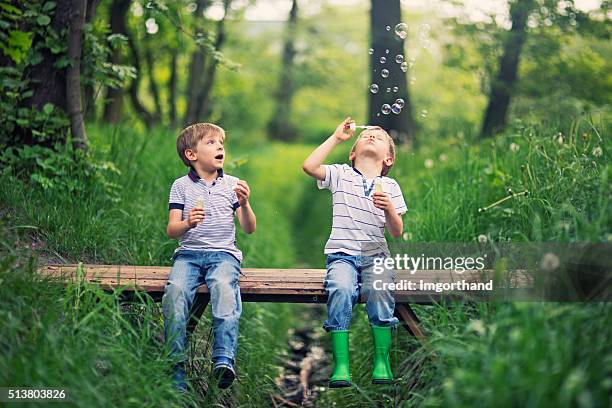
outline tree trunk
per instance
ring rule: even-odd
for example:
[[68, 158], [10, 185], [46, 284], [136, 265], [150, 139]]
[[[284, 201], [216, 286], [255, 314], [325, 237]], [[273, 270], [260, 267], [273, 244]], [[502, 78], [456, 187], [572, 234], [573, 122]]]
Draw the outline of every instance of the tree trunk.
[[[23, 74], [24, 78], [29, 78], [31, 85], [32, 97], [24, 100], [22, 104], [24, 108], [41, 109], [47, 103], [51, 103], [62, 111], [67, 111], [66, 94], [66, 70], [55, 68], [55, 64], [61, 56], [57, 54], [53, 54], [46, 46], [41, 49], [42, 61], [35, 65], [28, 66]], [[67, 133], [57, 131], [52, 138], [41, 140], [33, 135], [30, 128], [26, 126], [25, 128], [17, 127], [14, 133], [14, 139], [9, 143], [17, 145], [40, 145], [51, 147], [58, 141], [64, 143]], [[59, 33], [66, 27], [70, 27], [71, 5], [71, 0], [58, 1], [51, 19], [51, 27]], [[46, 38], [34, 37], [32, 46], [40, 42], [44, 42]]]
[[[89, 83], [84, 86], [84, 112], [86, 121], [91, 121], [95, 120], [96, 111], [95, 107], [95, 103], [97, 92], [95, 88], [93, 83]], [[93, 24], [96, 15], [97, 7], [99, 3], [99, 0], [87, 0], [87, 11], [85, 20], [86, 24]]]
[[272, 138], [286, 141], [295, 139], [297, 135], [296, 129], [290, 124], [291, 106], [292, 99], [295, 91], [292, 76], [295, 56], [296, 52], [295, 47], [295, 42], [298, 13], [298, 7], [297, 0], [293, 0], [292, 6], [287, 23], [285, 34], [282, 64], [280, 75], [279, 87], [276, 92], [276, 109], [274, 114], [268, 127]]
[[68, 43], [68, 57], [71, 64], [67, 67], [66, 80], [67, 112], [69, 117], [71, 130], [73, 147], [76, 149], [87, 150], [87, 136], [84, 123], [81, 96], [80, 65], [82, 44], [87, 4], [87, 0], [72, 0], [72, 5]]
[[[197, 109], [196, 120], [201, 120], [210, 116], [212, 109], [210, 101], [210, 96], [213, 86], [218, 63], [214, 55], [209, 55], [204, 77], [204, 81], [201, 92], [197, 99]], [[224, 24], [231, 4], [231, 0], [224, 0], [224, 16], [217, 24], [217, 28], [215, 44], [215, 50], [220, 50], [225, 40], [225, 35]]]
[[[108, 87], [106, 95], [106, 103], [104, 109], [104, 121], [111, 123], [116, 123], [120, 121], [122, 117], [124, 108], [124, 103], [123, 98], [124, 94], [124, 90], [120, 88], [114, 88]], [[126, 14], [128, 12], [131, 0], [113, 0], [110, 9], [110, 29], [113, 34], [118, 34], [127, 35]], [[116, 64], [120, 64], [124, 61], [120, 49], [114, 49], [111, 56], [111, 63]]]
[[156, 80], [154, 76], [154, 62], [155, 60], [151, 51], [150, 44], [150, 39], [146, 38], [143, 44], [144, 48], [144, 53], [147, 69], [149, 89], [153, 98], [155, 109], [155, 121], [160, 122], [163, 117], [163, 111], [160, 97], [159, 90]]
[[178, 50], [172, 48], [171, 55], [170, 72], [170, 76], [168, 84], [169, 90], [169, 109], [170, 125], [174, 128], [177, 124], [177, 112], [176, 108], [177, 90], [177, 78], [178, 76], [177, 69]]
[[142, 77], [142, 67], [140, 61], [140, 56], [135, 42], [131, 33], [127, 29], [126, 34], [128, 41], [128, 45], [130, 49], [132, 57], [132, 62], [137, 74], [130, 85], [129, 90], [130, 101], [131, 101], [133, 108], [136, 113], [143, 121], [148, 128], [152, 127], [153, 125], [157, 123], [156, 119], [146, 108], [141, 102], [138, 94], [140, 81]]
[[[195, 123], [197, 120], [197, 102], [200, 91], [201, 78], [204, 68], [204, 53], [201, 46], [198, 46], [192, 55], [190, 67], [187, 91], [187, 106], [184, 119], [184, 125], [186, 126]], [[200, 19], [208, 4], [207, 0], [198, 0], [196, 3], [196, 8], [194, 15]], [[197, 34], [203, 34], [200, 26], [198, 27]]]
[[511, 5], [510, 12], [512, 26], [505, 41], [503, 54], [500, 60], [498, 74], [491, 87], [491, 92], [482, 127], [481, 134], [481, 138], [487, 137], [504, 129], [507, 122], [507, 114], [512, 92], [512, 88], [517, 78], [517, 74], [521, 50], [527, 36], [526, 27], [529, 14], [535, 6], [534, 0], [517, 0]]
[[[404, 40], [399, 38], [395, 33], [394, 28], [401, 20], [400, 0], [371, 0], [371, 47], [374, 51], [370, 57], [371, 77], [371, 84], [378, 84], [378, 93], [371, 93], [368, 88], [369, 104], [369, 124], [380, 126], [389, 132], [394, 139], [401, 142], [409, 140], [415, 141], [416, 125], [412, 115], [412, 110], [406, 78], [406, 74], [401, 69], [400, 64], [396, 63], [396, 55], [404, 55]], [[392, 105], [398, 99], [404, 99], [404, 106], [399, 114], [390, 113], [386, 114], [382, 113], [381, 108], [384, 104]], [[385, 79], [381, 74], [383, 69], [389, 70], [389, 75]], [[385, 63], [380, 62], [381, 57], [387, 58]], [[389, 31], [385, 27], [390, 27]], [[397, 88], [396, 93], [393, 88]]]

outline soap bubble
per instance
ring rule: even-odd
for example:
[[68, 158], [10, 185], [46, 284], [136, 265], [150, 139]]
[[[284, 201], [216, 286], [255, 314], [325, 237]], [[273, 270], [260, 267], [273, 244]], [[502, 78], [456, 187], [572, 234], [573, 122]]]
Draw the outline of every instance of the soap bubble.
[[405, 39], [407, 36], [407, 32], [408, 28], [406, 24], [404, 23], [400, 23], [395, 26], [395, 31], [396, 35], [402, 39]]
[[389, 75], [389, 71], [387, 69], [383, 69], [381, 72], [381, 75], [383, 78], [387, 78]]
[[397, 104], [393, 104], [391, 108], [392, 112], [395, 114], [399, 114], [401, 111], [401, 107]]
[[372, 48], [370, 48], [368, 52], [369, 52], [370, 56], [371, 55], [374, 53], [374, 49]]
[[412, 76], [411, 76], [409, 80], [410, 82], [410, 84], [415, 84], [416, 82], [416, 77]]
[[421, 41], [421, 44], [422, 48], [427, 49], [431, 46], [431, 41], [427, 39], [425, 39]]
[[420, 116], [422, 118], [426, 118], [428, 114], [428, 110], [424, 109], [422, 111], [421, 109]]
[[391, 92], [391, 88], [389, 87], [385, 90], [389, 93]]
[[386, 115], [388, 115], [391, 111], [391, 106], [388, 104], [383, 104], [381, 108], [381, 112]]
[[389, 49], [385, 49], [385, 53], [388, 54], [389, 54]]
[[374, 94], [378, 92], [379, 90], [379, 86], [376, 84], [371, 84], [370, 87], [370, 92]]
[[400, 67], [403, 72], [407, 72], [408, 70], [408, 65], [405, 61], [400, 64]]
[[398, 92], [399, 88], [396, 86], [394, 87], [393, 88], [393, 92]]
[[386, 26], [386, 30], [389, 31], [390, 31], [391, 27], [390, 26]]
[[414, 57], [410, 57], [408, 63], [409, 67], [412, 68], [416, 63], [416, 58]]
[[401, 64], [404, 60], [404, 59], [403, 55], [399, 54], [400, 55], [397, 55], [395, 59], [396, 63]]
[[405, 105], [405, 101], [403, 99], [399, 98], [394, 102], [394, 104], [400, 106], [398, 107], [403, 108]]
[[384, 57], [380, 57], [380, 63], [382, 64], [386, 63], [386, 57], [382, 56]]

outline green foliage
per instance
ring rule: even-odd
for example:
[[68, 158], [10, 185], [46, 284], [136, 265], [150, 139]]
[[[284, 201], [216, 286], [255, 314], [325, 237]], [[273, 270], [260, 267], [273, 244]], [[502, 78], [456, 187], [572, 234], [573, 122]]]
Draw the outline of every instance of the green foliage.
[[[3, 124], [0, 134], [0, 147], [13, 146], [24, 143], [51, 146], [58, 142], [65, 142], [68, 137], [68, 120], [62, 106], [54, 106], [48, 103], [43, 106], [32, 106], [33, 86], [28, 73], [33, 67], [42, 63], [50, 54], [54, 61], [53, 67], [58, 70], [64, 70], [70, 63], [67, 54], [67, 30], [66, 26], [59, 31], [53, 28], [51, 22], [56, 10], [55, 1], [19, 2], [17, 7], [1, 2], [0, 7], [2, 13], [0, 20], [0, 49], [13, 60], [14, 64], [0, 68], [0, 120]], [[121, 87], [127, 78], [134, 78], [136, 73], [133, 67], [109, 62], [112, 50], [127, 42], [124, 36], [109, 35], [107, 24], [100, 22], [93, 24], [86, 24], [85, 29], [82, 64], [82, 81], [86, 86], [95, 84], [113, 87]], [[26, 27], [30, 31], [20, 32], [14, 27]]]
[[[428, 361], [432, 364], [422, 372], [412, 372], [423, 377], [422, 394], [414, 393], [413, 401], [420, 406], [446, 406], [455, 407], [477, 405], [553, 407], [564, 406], [604, 406], [609, 402], [611, 353], [607, 346], [612, 324], [610, 303], [584, 304], [546, 304], [513, 303], [479, 307], [478, 317], [466, 312], [467, 307], [453, 307], [442, 315], [437, 309], [446, 305], [424, 308], [422, 315], [431, 328], [429, 345], [406, 358], [412, 365]], [[402, 383], [411, 382], [411, 377], [402, 377]]]
[[166, 406], [170, 402], [179, 403], [181, 398], [173, 388], [170, 381], [170, 364], [159, 335], [163, 328], [159, 312], [151, 300], [145, 297], [136, 302], [136, 308], [143, 307], [151, 312], [137, 315], [135, 320], [128, 312], [130, 306], [120, 305], [121, 292], [105, 293], [100, 287], [86, 283], [79, 277], [64, 289], [58, 278], [44, 278], [36, 273], [36, 259], [31, 252], [22, 248], [23, 240], [2, 224], [0, 235], [0, 317], [4, 325], [0, 335], [0, 385], [5, 386], [25, 385], [33, 387], [63, 388], [71, 401], [79, 406]]
[[93, 161], [82, 152], [73, 150], [69, 147], [57, 146], [50, 148], [35, 145], [18, 148], [9, 148], [0, 155], [0, 163], [3, 168], [3, 176], [9, 180], [28, 179], [48, 194], [67, 195], [65, 196], [87, 194], [93, 191], [99, 191], [113, 202], [119, 201], [120, 193], [120, 187], [112, 180], [121, 175], [112, 162]]
[[110, 34], [109, 29], [107, 24], [98, 20], [93, 24], [86, 24], [82, 56], [82, 70], [81, 75], [83, 85], [107, 86], [113, 88], [122, 88], [129, 78], [136, 78], [137, 72], [133, 66], [122, 64], [118, 64], [110, 62], [113, 50], [125, 48], [128, 40], [126, 36], [119, 34]]
[[24, 101], [33, 96], [30, 87], [30, 81], [24, 77], [22, 71], [14, 67], [0, 67], [0, 121], [3, 125], [0, 129], [0, 147], [4, 148], [15, 144], [15, 140], [19, 140], [16, 134], [21, 129], [28, 129], [34, 142], [43, 143], [54, 140], [60, 140], [67, 138], [67, 127], [68, 121], [64, 112], [50, 103], [45, 104], [41, 110], [34, 108], [26, 108]]
[[[608, 56], [612, 51], [609, 42], [609, 18], [606, 14], [604, 1], [600, 10], [585, 12], [578, 9], [573, 1], [542, 0], [528, 4], [531, 9], [526, 30], [527, 38], [520, 56], [518, 79], [512, 92], [513, 97], [509, 116], [536, 124], [543, 118], [554, 120], [568, 120], [563, 126], [569, 126], [571, 118], [587, 112], [606, 110], [610, 100], [612, 70]], [[504, 44], [510, 34], [508, 22], [498, 16], [491, 15], [481, 21], [475, 22], [462, 17], [448, 19], [454, 34], [444, 38], [444, 64], [461, 76], [470, 71], [476, 72], [481, 82], [481, 93], [490, 94], [491, 84], [497, 74]], [[463, 100], [474, 98], [477, 93], [473, 92]], [[452, 117], [467, 117], [464, 113]]]
[[19, 30], [18, 23], [23, 13], [21, 9], [3, 1], [0, 4], [0, 49], [4, 55], [8, 56], [18, 65], [25, 57], [32, 43], [32, 33]]
[[[606, 155], [610, 148], [605, 124], [585, 119], [576, 120], [571, 128], [533, 126], [517, 123], [503, 136], [489, 143], [473, 146], [460, 134], [447, 140], [446, 144], [423, 148], [417, 155], [401, 150], [391, 175], [400, 180], [412, 217], [408, 217], [407, 230], [415, 242], [473, 242], [481, 233], [497, 241], [605, 241], [609, 239], [611, 197], [607, 191], [609, 166]], [[527, 197], [516, 197], [481, 214], [478, 210], [506, 196], [509, 188], [516, 193], [525, 190], [530, 191]], [[412, 181], [416, 177], [419, 181], [418, 185]], [[542, 220], [539, 224], [534, 223], [535, 219]]]

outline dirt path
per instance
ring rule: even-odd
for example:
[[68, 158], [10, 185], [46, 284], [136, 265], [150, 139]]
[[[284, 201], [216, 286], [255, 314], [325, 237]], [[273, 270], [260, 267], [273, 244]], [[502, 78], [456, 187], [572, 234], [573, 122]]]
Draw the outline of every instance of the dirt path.
[[329, 371], [328, 357], [325, 352], [322, 343], [324, 332], [320, 327], [322, 320], [323, 306], [317, 305], [303, 305], [302, 313], [296, 318], [296, 322], [303, 322], [300, 326], [294, 329], [291, 337], [288, 343], [289, 347], [289, 355], [284, 365], [282, 374], [275, 379], [278, 387], [278, 393], [272, 396], [274, 407], [313, 407], [320, 392], [325, 389]]

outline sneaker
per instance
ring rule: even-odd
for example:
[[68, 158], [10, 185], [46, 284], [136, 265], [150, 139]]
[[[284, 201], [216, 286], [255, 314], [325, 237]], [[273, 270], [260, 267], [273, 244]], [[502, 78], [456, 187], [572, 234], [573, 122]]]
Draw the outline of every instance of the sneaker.
[[214, 378], [218, 378], [218, 387], [221, 389], [225, 389], [229, 387], [237, 376], [234, 369], [233, 364], [231, 359], [226, 357], [219, 357], [215, 359], [213, 367], [213, 374]]

